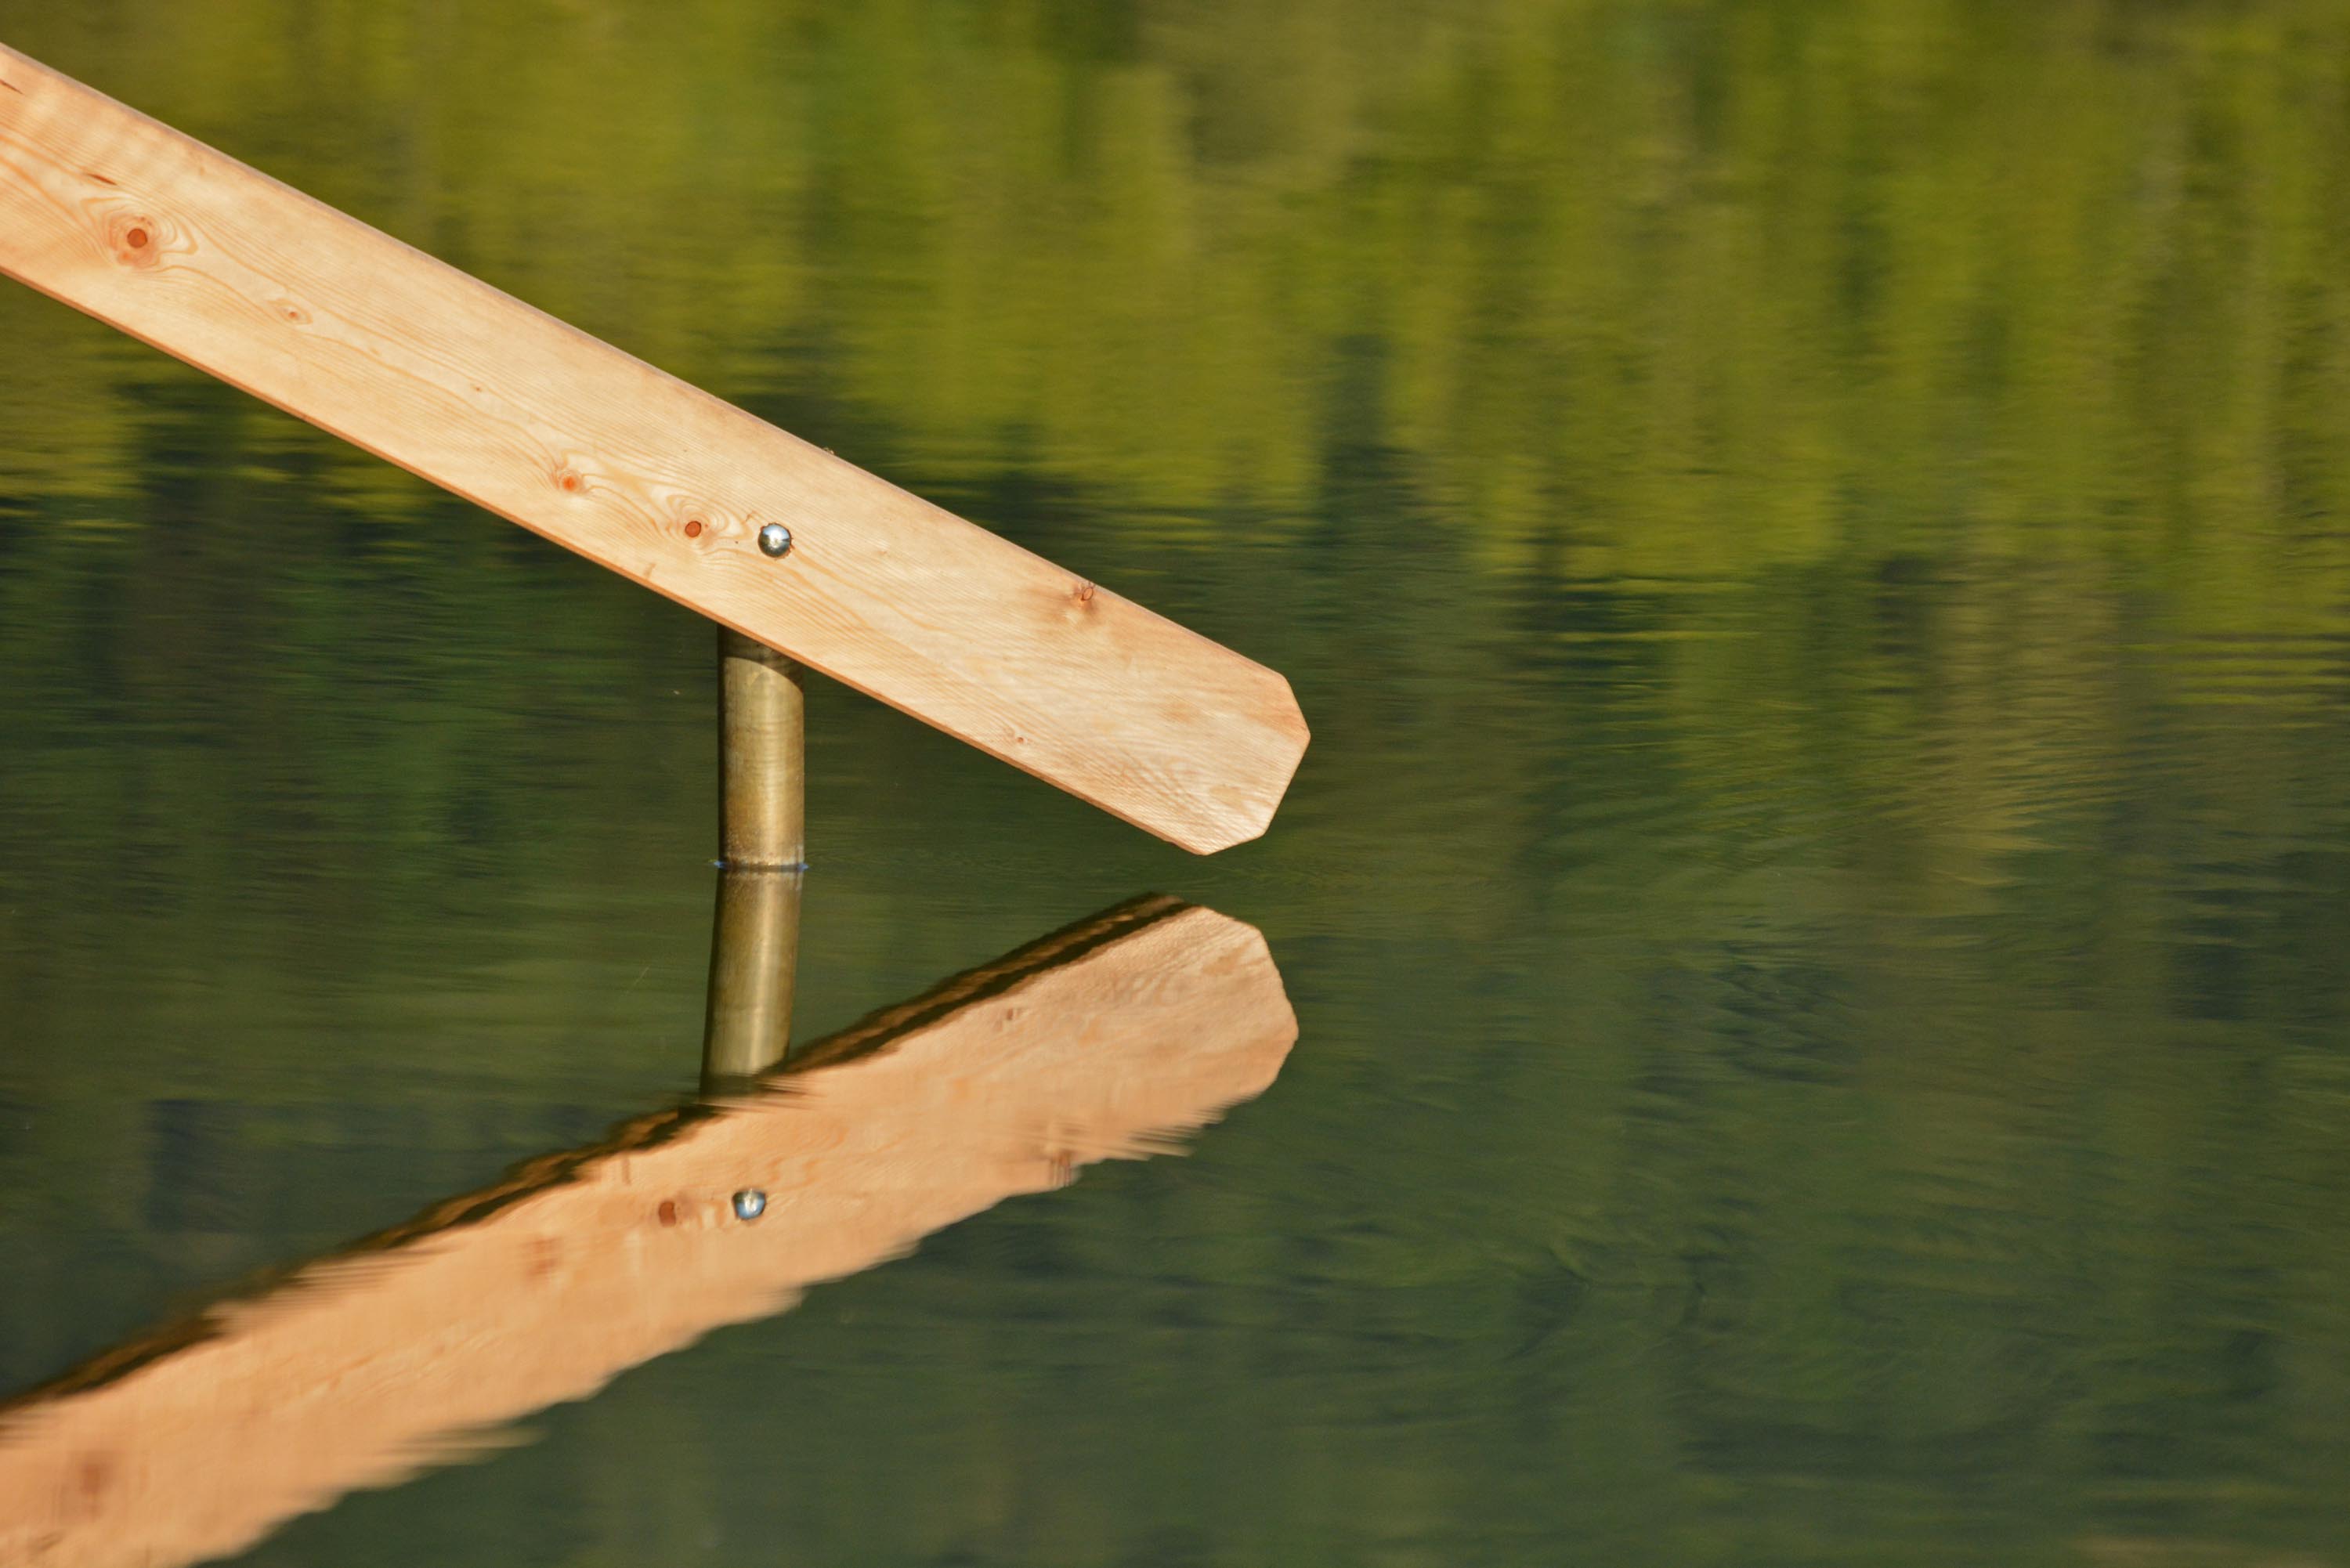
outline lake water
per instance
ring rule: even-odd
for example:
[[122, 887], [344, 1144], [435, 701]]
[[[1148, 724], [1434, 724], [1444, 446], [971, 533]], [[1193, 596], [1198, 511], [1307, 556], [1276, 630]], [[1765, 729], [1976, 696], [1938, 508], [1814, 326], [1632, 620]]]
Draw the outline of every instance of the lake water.
[[[186, 1525], [318, 1411], [384, 1424], [344, 1480], [254, 1505], [252, 1563], [1039, 1564], [2039, 1563], [2199, 1568], [2350, 1558], [2350, 11], [2329, 1], [1481, 0], [328, 3], [0, 0], [0, 38], [1288, 674], [1315, 741], [1269, 836], [1200, 861], [839, 688], [814, 680], [796, 1037], [813, 1043], [1014, 953], [1010, 1046], [1041, 1051], [1063, 989], [1114, 962], [1170, 996], [1262, 932], [1269, 962], [1131, 1072], [1128, 1137], [1034, 1074], [993, 1101], [1046, 1158], [896, 1227], [794, 1304], [670, 1291], [711, 1314], [494, 1422], [436, 1425], [388, 1371], [187, 1428], [206, 1479], [143, 1468], [160, 1420], [63, 1458], [77, 1561], [137, 1504]], [[712, 638], [706, 622], [12, 284], [0, 287], [0, 1469], [85, 1411], [300, 1309], [354, 1310], [506, 1225], [484, 1193], [590, 1194], [603, 1173], [754, 1134], [805, 1153], [823, 1094], [697, 1110], [713, 893]], [[369, 1330], [455, 1377], [621, 1343], [629, 1294], [527, 1322], [458, 1287], [421, 1291]], [[980, 1129], [936, 1107], [970, 1070], [926, 1001], [904, 1044], [803, 1075], [920, 1159]], [[1123, 945], [1030, 945], [1118, 906], [1159, 921]], [[65, 1503], [0, 1495], [0, 1562], [56, 1562], [8, 1524]], [[676, 1235], [782, 1237], [689, 1206]]]

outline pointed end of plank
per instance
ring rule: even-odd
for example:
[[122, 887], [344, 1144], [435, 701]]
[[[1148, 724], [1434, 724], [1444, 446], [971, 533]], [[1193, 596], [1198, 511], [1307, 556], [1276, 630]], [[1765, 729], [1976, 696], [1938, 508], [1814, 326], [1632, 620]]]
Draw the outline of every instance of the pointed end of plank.
[[1268, 830], [1310, 743], [1311, 733], [1287, 680], [1277, 672], [1259, 667], [1266, 683], [1255, 712], [1251, 715], [1245, 754], [1231, 758], [1233, 783], [1210, 790], [1211, 799], [1178, 824], [1139, 822], [1145, 828], [1193, 853], [1207, 856], [1259, 838]]

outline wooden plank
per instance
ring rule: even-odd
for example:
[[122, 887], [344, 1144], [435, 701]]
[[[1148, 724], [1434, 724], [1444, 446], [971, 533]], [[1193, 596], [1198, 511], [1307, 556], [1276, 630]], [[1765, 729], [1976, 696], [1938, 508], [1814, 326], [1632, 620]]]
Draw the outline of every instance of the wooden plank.
[[[0, 270], [1176, 844], [1206, 854], [1263, 833], [1295, 771], [1308, 732], [1282, 677], [501, 293], [0, 45]], [[761, 554], [754, 535], [770, 521], [787, 524], [795, 543], [781, 560]]]
[[[715, 1327], [784, 1311], [805, 1287], [900, 1256], [922, 1236], [1014, 1196], [1063, 1186], [1087, 1162], [1148, 1156], [1270, 1085], [1295, 1039], [1296, 1023], [1260, 934], [1215, 912], [1161, 900], [1076, 928], [825, 1042], [752, 1098], [642, 1117], [595, 1147], [532, 1161], [495, 1188], [450, 1199], [400, 1230], [302, 1270], [275, 1288], [122, 1346], [57, 1384], [0, 1406], [0, 1564], [181, 1564], [240, 1552], [290, 1518], [480, 1448], [496, 1429], [551, 1404], [586, 1397], [624, 1369], [687, 1345]], [[743, 1188], [764, 1190], [768, 1207], [754, 1222], [736, 1220], [729, 1199]]]

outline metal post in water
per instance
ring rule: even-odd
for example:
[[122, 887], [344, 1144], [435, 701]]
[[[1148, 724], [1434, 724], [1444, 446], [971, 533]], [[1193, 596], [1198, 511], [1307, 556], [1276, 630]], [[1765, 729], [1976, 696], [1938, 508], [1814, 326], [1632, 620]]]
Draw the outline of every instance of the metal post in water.
[[797, 867], [805, 866], [804, 776], [805, 698], [802, 670], [795, 660], [723, 626], [719, 629], [720, 701], [720, 863], [729, 869]]
[[805, 856], [805, 692], [801, 667], [763, 644], [723, 627], [719, 630], [720, 769], [720, 864], [708, 991], [703, 1065], [705, 1093], [734, 1088], [783, 1059], [790, 1039]]
[[719, 876], [708, 987], [702, 1078], [705, 1095], [735, 1091], [784, 1058], [788, 1046], [793, 1012], [804, 871], [800, 868], [723, 868]]

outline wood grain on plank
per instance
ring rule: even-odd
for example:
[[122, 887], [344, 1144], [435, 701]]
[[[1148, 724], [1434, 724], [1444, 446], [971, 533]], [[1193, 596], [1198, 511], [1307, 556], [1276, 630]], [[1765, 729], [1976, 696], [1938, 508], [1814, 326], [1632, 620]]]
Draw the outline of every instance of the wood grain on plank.
[[[1279, 976], [1257, 931], [1207, 909], [1168, 904], [1135, 908], [1038, 945], [823, 1043], [746, 1099], [639, 1118], [598, 1145], [529, 1162], [499, 1186], [450, 1199], [397, 1231], [302, 1270], [276, 1288], [124, 1346], [49, 1387], [0, 1407], [0, 1567], [186, 1563], [241, 1551], [288, 1519], [480, 1446], [498, 1428], [551, 1404], [586, 1397], [624, 1369], [689, 1345], [713, 1328], [785, 1310], [803, 1288], [899, 1256], [923, 1236], [1013, 1196], [1063, 1186], [1083, 1164], [1149, 1155], [1270, 1085], [1297, 1033]], [[753, 1223], [733, 1217], [731, 1194], [749, 1187], [767, 1193], [767, 1211]]]
[[[1058, 567], [0, 45], [0, 270], [1176, 844], [1206, 854], [1262, 834], [1298, 764], [1308, 733], [1286, 682], [1276, 673]], [[770, 520], [790, 527], [795, 546], [782, 561], [762, 556], [754, 536]]]

